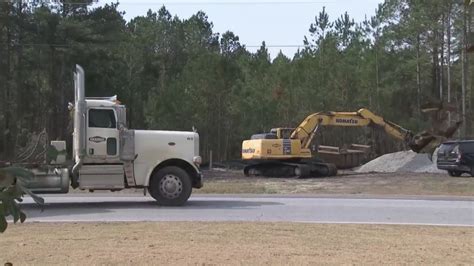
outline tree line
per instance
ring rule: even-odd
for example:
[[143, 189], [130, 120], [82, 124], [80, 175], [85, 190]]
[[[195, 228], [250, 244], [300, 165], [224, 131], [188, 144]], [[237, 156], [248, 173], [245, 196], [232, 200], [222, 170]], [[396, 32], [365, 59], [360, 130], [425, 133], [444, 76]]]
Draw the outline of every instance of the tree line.
[[[86, 96], [107, 96], [117, 94], [120, 100], [128, 106], [130, 128], [189, 130], [194, 126], [201, 135], [201, 152], [205, 157], [213, 149], [216, 161], [239, 158], [241, 142], [252, 134], [267, 131], [273, 127], [294, 127], [311, 113], [322, 111], [350, 111], [365, 107], [413, 131], [429, 128], [426, 116], [420, 112], [420, 106], [427, 101], [449, 102], [456, 106], [461, 117], [465, 122], [459, 136], [472, 136], [474, 132], [473, 113], [474, 96], [472, 90], [474, 79], [472, 63], [473, 56], [465, 52], [473, 13], [463, 1], [435, 0], [385, 0], [378, 8], [375, 15], [360, 22], [355, 22], [348, 13], [332, 19], [324, 9], [315, 12], [314, 21], [308, 27], [308, 34], [302, 37], [303, 46], [291, 58], [280, 52], [272, 61], [264, 41], [256, 52], [249, 52], [234, 32], [216, 33], [205, 12], [201, 11], [186, 19], [174, 16], [164, 7], [126, 21], [116, 2], [92, 8], [88, 0], [63, 0], [55, 3], [20, 1], [0, 2], [0, 160], [12, 156], [21, 135], [46, 129], [51, 139], [71, 139], [67, 101], [74, 101], [72, 72], [76, 63], [82, 65], [86, 72]], [[369, 143], [371, 136], [383, 142], [385, 137], [365, 131], [340, 130], [337, 134], [323, 134], [320, 141], [326, 144], [341, 145], [348, 142]], [[397, 149], [393, 142], [388, 149]]]

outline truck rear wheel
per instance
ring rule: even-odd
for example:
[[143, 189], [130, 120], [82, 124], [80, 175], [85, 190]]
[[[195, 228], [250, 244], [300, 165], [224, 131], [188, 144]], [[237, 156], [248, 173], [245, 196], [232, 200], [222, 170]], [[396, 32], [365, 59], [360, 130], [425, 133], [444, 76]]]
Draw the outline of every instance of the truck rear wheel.
[[186, 203], [190, 196], [192, 191], [192, 185], [191, 180], [188, 173], [181, 168], [174, 166], [167, 166], [155, 172], [151, 178], [148, 189], [151, 196], [157, 201], [159, 205], [168, 206], [180, 206]]

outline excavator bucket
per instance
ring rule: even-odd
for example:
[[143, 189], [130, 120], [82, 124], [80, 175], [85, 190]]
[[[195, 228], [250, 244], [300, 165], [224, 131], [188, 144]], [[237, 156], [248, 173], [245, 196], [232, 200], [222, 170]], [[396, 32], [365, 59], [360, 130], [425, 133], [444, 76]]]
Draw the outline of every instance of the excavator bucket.
[[436, 136], [426, 131], [423, 131], [423, 132], [416, 134], [409, 143], [408, 146], [409, 144], [410, 149], [417, 153], [433, 153], [437, 146], [443, 142], [446, 139], [439, 136]]
[[457, 107], [452, 104], [440, 102], [432, 102], [421, 105], [421, 112], [425, 113], [430, 115], [432, 124], [431, 129], [419, 133], [413, 136], [409, 143], [409, 147], [414, 151], [418, 153], [427, 153], [432, 154], [440, 144], [453, 136], [462, 124], [462, 120], [456, 121], [454, 124], [450, 125], [449, 117], [453, 118], [457, 116]]

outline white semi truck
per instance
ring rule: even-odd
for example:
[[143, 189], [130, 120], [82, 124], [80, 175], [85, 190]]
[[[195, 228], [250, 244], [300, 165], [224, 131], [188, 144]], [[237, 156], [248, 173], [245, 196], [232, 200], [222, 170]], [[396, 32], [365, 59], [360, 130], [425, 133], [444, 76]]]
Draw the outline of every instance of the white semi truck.
[[68, 193], [70, 188], [92, 191], [101, 190], [117, 191], [129, 188], [138, 188], [148, 190], [150, 194], [160, 205], [175, 206], [184, 204], [190, 196], [193, 188], [199, 188], [203, 186], [202, 175], [199, 168], [201, 161], [199, 154], [199, 135], [195, 132], [142, 130], [127, 129], [126, 108], [115, 97], [101, 98], [85, 98], [85, 74], [81, 66], [77, 65], [74, 76], [75, 92], [75, 102], [69, 105], [74, 114], [74, 125], [72, 162], [66, 162], [66, 141], [51, 141], [50, 148], [55, 149], [56, 158], [48, 163], [42, 170], [34, 169], [35, 178], [26, 185], [34, 192], [43, 194], [50, 193]]

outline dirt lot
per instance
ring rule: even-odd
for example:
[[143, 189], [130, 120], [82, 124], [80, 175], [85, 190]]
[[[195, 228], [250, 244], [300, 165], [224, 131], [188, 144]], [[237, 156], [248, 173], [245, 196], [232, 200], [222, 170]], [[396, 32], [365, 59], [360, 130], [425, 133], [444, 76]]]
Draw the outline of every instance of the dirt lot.
[[10, 226], [5, 234], [0, 235], [0, 264], [11, 261], [13, 265], [36, 264], [46, 265], [55, 264], [79, 264], [83, 265], [98, 264], [129, 264], [218, 265], [223, 264], [265, 265], [349, 264], [436, 264], [440, 265], [471, 264], [474, 259], [474, 229], [470, 227], [461, 227], [345, 225], [286, 223], [239, 223], [169, 222], [167, 223], [76, 223], [72, 224], [32, 223]]
[[382, 195], [441, 195], [464, 196], [474, 196], [474, 178], [468, 177], [450, 177], [446, 174], [408, 173], [378, 173], [362, 174], [349, 171], [345, 171], [335, 177], [306, 179], [245, 177], [241, 171], [223, 171], [216, 170], [212, 171], [205, 171], [205, 184], [203, 188], [199, 190], [195, 190], [194, 193], [239, 193], [272, 194], [276, 193], [291, 194], [359, 194]]

